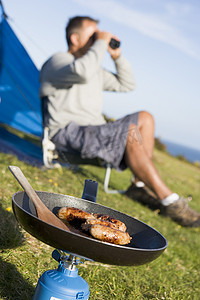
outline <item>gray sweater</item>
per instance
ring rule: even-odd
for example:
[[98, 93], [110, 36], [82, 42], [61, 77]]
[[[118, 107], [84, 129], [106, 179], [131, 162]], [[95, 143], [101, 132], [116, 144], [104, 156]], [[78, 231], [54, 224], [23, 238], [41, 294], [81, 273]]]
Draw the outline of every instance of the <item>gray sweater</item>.
[[49, 100], [48, 104], [49, 120], [48, 126], [50, 130], [49, 137], [53, 137], [58, 130], [64, 127], [71, 122], [74, 122], [80, 125], [100, 125], [106, 123], [102, 115], [102, 91], [110, 91], [125, 92], [133, 90], [135, 85], [130, 64], [128, 62], [122, 55], [115, 62], [117, 73], [115, 74], [107, 71], [101, 67], [104, 55], [107, 49], [107, 45], [104, 41], [99, 39], [90, 48], [85, 55], [80, 58], [76, 59], [70, 52], [58, 53], [52, 56], [43, 66], [40, 73], [40, 98], [48, 96]]

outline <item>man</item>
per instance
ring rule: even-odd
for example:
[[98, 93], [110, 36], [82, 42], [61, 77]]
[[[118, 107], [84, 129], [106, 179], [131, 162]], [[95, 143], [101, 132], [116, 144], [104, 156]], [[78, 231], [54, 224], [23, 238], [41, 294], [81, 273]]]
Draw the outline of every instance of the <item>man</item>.
[[[117, 121], [106, 124], [102, 114], [102, 91], [128, 92], [134, 89], [135, 85], [130, 64], [121, 54], [120, 48], [112, 49], [109, 44], [113, 35], [109, 32], [99, 31], [98, 26], [98, 21], [88, 17], [76, 17], [69, 20], [66, 30], [66, 36], [68, 44], [68, 52], [55, 54], [43, 65], [40, 76], [40, 96], [47, 104], [47, 113], [44, 118], [50, 130], [50, 137], [54, 143], [78, 152], [84, 158], [91, 158], [98, 157], [112, 164], [115, 168], [122, 169], [129, 167], [136, 177], [131, 189], [135, 196], [140, 202], [158, 200], [161, 206], [161, 212], [184, 226], [200, 227], [200, 214], [190, 208], [186, 200], [170, 190], [161, 179], [152, 161], [154, 142], [154, 121], [152, 115], [145, 111], [138, 112], [127, 116]], [[107, 50], [116, 67], [116, 74], [107, 71], [101, 67], [104, 55]]]

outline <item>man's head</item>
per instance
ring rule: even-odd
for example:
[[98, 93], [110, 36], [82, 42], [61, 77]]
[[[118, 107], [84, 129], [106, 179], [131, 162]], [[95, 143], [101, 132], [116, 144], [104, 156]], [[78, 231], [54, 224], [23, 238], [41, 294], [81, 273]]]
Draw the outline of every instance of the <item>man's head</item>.
[[98, 30], [97, 23], [98, 25], [98, 21], [87, 16], [76, 16], [78, 17], [71, 18], [68, 23], [66, 27], [66, 37], [69, 49], [73, 52], [77, 52], [78, 51], [82, 55], [87, 52], [89, 48], [94, 42], [95, 38], [95, 34]]

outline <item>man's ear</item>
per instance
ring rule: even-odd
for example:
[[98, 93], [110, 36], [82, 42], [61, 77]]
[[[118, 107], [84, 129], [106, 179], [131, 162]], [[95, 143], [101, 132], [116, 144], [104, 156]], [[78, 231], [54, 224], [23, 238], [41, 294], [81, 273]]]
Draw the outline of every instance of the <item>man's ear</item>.
[[70, 37], [71, 42], [74, 46], [78, 46], [79, 44], [79, 35], [76, 33], [72, 33]]

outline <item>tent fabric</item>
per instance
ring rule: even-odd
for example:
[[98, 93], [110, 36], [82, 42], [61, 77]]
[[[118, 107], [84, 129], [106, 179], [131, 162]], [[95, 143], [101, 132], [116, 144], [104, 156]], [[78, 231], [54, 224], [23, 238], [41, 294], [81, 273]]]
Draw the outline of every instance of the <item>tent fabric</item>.
[[34, 166], [41, 167], [43, 166], [43, 156], [41, 146], [35, 144], [25, 139], [23, 139], [16, 135], [8, 131], [4, 128], [0, 126], [0, 152], [1, 152], [14, 155], [20, 160], [30, 164]]
[[23, 132], [32, 134], [40, 137], [42, 134], [42, 124], [41, 105], [38, 92], [39, 90], [39, 72], [25, 49], [13, 31], [3, 14], [3, 9], [0, 1], [0, 123], [6, 124]]

